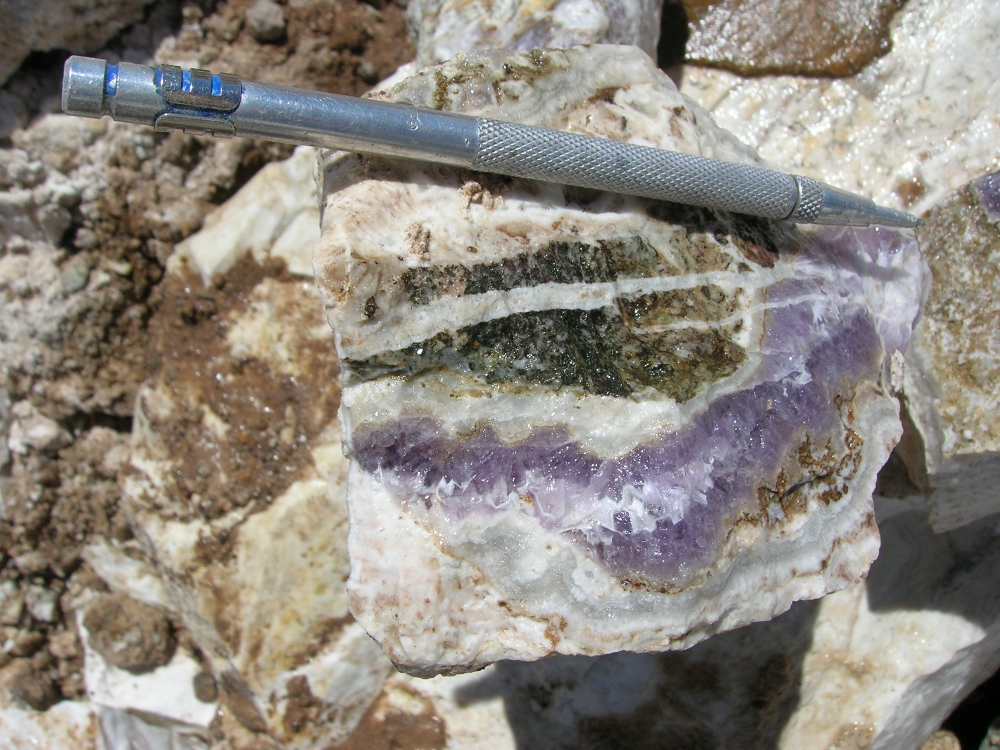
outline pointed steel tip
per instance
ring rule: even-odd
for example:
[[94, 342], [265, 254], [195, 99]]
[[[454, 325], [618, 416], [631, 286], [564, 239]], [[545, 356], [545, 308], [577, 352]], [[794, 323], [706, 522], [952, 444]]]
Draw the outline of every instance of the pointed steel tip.
[[925, 222], [921, 219], [905, 212], [881, 206], [875, 206], [875, 214], [871, 224], [894, 227], [909, 228], [916, 228], [924, 226]]

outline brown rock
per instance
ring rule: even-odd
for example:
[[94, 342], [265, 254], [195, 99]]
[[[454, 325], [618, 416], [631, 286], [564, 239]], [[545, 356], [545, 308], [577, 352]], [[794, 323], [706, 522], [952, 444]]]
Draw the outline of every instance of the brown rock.
[[890, 50], [889, 22], [905, 0], [787, 0], [781, 3], [759, 0], [683, 0], [691, 32], [687, 44], [688, 62], [727, 69], [743, 75], [789, 74], [823, 76], [851, 76]]
[[193, 684], [195, 694], [198, 700], [207, 703], [211, 703], [218, 699], [218, 689], [217, 684], [213, 676], [206, 672], [201, 672], [194, 677]]
[[46, 671], [37, 670], [30, 659], [20, 658], [13, 661], [0, 671], [0, 688], [5, 688], [9, 693], [35, 710], [44, 711], [60, 699], [60, 693], [50, 673]]
[[107, 594], [99, 597], [88, 607], [84, 619], [84, 625], [89, 634], [88, 643], [111, 665], [138, 674], [150, 671], [168, 663], [172, 657], [176, 646], [176, 642], [170, 623], [160, 611], [133, 599], [124, 594]]
[[386, 690], [367, 712], [358, 727], [345, 743], [340, 746], [340, 750], [358, 750], [376, 748], [392, 748], [400, 750], [442, 750], [447, 747], [447, 730], [443, 719], [437, 715], [432, 704], [424, 697], [412, 692], [402, 691], [407, 701], [420, 706], [420, 710], [411, 712], [403, 711], [393, 705], [390, 693]]
[[49, 561], [45, 555], [38, 551], [32, 551], [19, 555], [14, 558], [14, 564], [23, 575], [33, 575], [42, 573], [49, 567]]
[[20, 657], [28, 657], [33, 655], [46, 644], [46, 636], [38, 631], [20, 630], [15, 637], [13, 646], [10, 652], [13, 656]]
[[76, 630], [71, 631], [67, 630], [56, 633], [51, 636], [49, 642], [49, 652], [55, 657], [62, 660], [67, 660], [74, 659], [80, 655], [79, 645]]

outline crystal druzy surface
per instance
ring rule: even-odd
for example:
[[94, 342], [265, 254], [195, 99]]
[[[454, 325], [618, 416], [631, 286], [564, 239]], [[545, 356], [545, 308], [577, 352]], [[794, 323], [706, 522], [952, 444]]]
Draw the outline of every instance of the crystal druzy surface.
[[[351, 467], [351, 607], [355, 615], [400, 667], [421, 674], [471, 669], [499, 658], [683, 647], [717, 630], [772, 616], [796, 599], [815, 597], [857, 581], [878, 551], [870, 498], [875, 476], [900, 432], [893, 387], [922, 294], [922, 264], [913, 234], [883, 229], [805, 228], [691, 208], [384, 159], [335, 155], [326, 163], [324, 234], [314, 262], [338, 341], [345, 383], [341, 423]], [[482, 53], [422, 72], [381, 96], [420, 105], [472, 112], [754, 164], [755, 157], [682, 96], [643, 54], [626, 48], [593, 47], [564, 52]]]

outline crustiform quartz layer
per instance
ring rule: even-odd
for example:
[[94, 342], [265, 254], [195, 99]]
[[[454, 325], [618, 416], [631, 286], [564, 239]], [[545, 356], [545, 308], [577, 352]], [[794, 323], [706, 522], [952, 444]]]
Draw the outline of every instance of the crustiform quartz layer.
[[[501, 658], [532, 659], [551, 653], [595, 653], [683, 648], [716, 632], [782, 613], [793, 600], [818, 597], [859, 580], [878, 550], [870, 496], [876, 475], [901, 432], [893, 396], [923, 285], [922, 263], [912, 234], [878, 229], [804, 229], [696, 209], [407, 162], [334, 154], [325, 162], [325, 228], [313, 262], [337, 337], [345, 385], [340, 421], [349, 458], [351, 611], [401, 669], [417, 674], [466, 671]], [[750, 164], [757, 158], [690, 101], [637, 49], [595, 45], [570, 51], [472, 53], [408, 79], [378, 97], [603, 136]]]

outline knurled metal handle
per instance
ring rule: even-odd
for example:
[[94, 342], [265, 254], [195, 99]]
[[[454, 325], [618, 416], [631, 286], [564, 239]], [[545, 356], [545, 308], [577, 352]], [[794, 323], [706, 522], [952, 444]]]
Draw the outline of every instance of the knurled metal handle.
[[753, 167], [631, 144], [493, 120], [479, 119], [479, 148], [473, 162], [474, 168], [520, 177], [646, 196], [663, 200], [751, 214], [774, 219], [786, 219], [796, 210], [800, 189], [793, 176]]
[[422, 160], [514, 176], [621, 193], [781, 220], [809, 223], [867, 226], [873, 223], [899, 227], [920, 227], [921, 220], [904, 212], [874, 205], [874, 201], [810, 179], [738, 164], [588, 136], [391, 103], [244, 81], [233, 75], [167, 65], [158, 68], [125, 62], [110, 66], [107, 61], [73, 56], [66, 61], [62, 91], [64, 112], [89, 117], [109, 115], [118, 121], [153, 125], [159, 130], [181, 130], [224, 137], [240, 136]]

